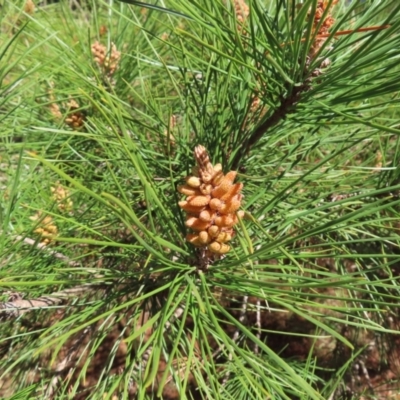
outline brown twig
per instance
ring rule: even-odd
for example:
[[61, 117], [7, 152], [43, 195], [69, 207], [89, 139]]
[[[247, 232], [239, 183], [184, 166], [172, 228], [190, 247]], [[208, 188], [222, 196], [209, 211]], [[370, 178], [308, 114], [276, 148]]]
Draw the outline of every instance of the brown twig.
[[66, 356], [57, 366], [55, 370], [55, 376], [51, 380], [46, 389], [46, 394], [45, 398], [53, 398], [57, 390], [57, 387], [60, 381], [60, 375], [65, 369], [72, 358], [76, 353], [84, 337], [92, 330], [91, 325], [85, 329], [80, 336], [76, 339], [72, 345], [68, 350], [68, 354]]
[[[258, 340], [261, 340], [261, 304], [260, 299], [257, 299], [256, 304], [256, 327], [257, 331], [256, 336]], [[254, 347], [254, 352], [257, 356], [258, 355], [259, 349], [259, 347], [257, 343], [256, 343]]]
[[301, 94], [309, 89], [310, 83], [306, 81], [301, 85], [293, 87], [291, 93], [286, 97], [282, 97], [279, 107], [275, 109], [270, 117], [265, 120], [262, 124], [258, 126], [249, 139], [234, 156], [231, 168], [235, 170], [239, 168], [242, 159], [250, 150], [252, 146], [258, 142], [269, 129], [276, 125], [290, 113], [293, 112], [293, 109], [300, 99]]
[[34, 246], [40, 250], [44, 250], [44, 251], [48, 252], [48, 254], [56, 258], [66, 262], [68, 265], [73, 266], [78, 266], [81, 264], [78, 262], [70, 260], [67, 256], [66, 256], [61, 253], [57, 252], [53, 250], [49, 249], [47, 245], [43, 243], [39, 243], [36, 241], [32, 239], [25, 237], [21, 236], [17, 236], [15, 241], [22, 241], [26, 244], [33, 246]]
[[[238, 320], [242, 325], [246, 317], [247, 308], [248, 304], [248, 295], [244, 295], [243, 298], [242, 306], [239, 318]], [[228, 368], [227, 370], [224, 377], [222, 381], [222, 386], [226, 385], [229, 379], [231, 372]], [[237, 328], [234, 333], [232, 340], [235, 344], [236, 343], [239, 337], [240, 333], [240, 329], [238, 328]], [[230, 350], [228, 358], [229, 362], [232, 362], [233, 358], [232, 350], [231, 352]]]
[[[153, 350], [153, 346], [149, 346], [143, 354], [141, 360], [135, 363], [133, 370], [139, 377], [141, 372], [146, 370], [147, 364], [150, 358], [151, 354]], [[174, 322], [181, 317], [185, 309], [185, 305], [179, 305], [169, 320], [165, 323], [163, 331], [165, 335], [169, 330]], [[144, 318], [143, 325], [148, 319], [148, 315]], [[132, 382], [133, 380], [131, 376]]]
[[4, 314], [0, 319], [7, 319], [16, 318], [27, 312], [39, 309], [45, 309], [49, 307], [59, 305], [66, 300], [77, 297], [83, 294], [87, 294], [90, 291], [98, 290], [100, 288], [104, 286], [104, 284], [86, 284], [56, 292], [46, 296], [42, 296], [35, 299], [26, 300], [21, 298], [18, 298], [12, 301], [0, 303], [0, 315]]

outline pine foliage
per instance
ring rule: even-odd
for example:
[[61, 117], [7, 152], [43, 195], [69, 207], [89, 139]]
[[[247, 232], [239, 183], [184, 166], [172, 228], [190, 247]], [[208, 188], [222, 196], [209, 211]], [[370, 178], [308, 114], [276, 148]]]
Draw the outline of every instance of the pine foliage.
[[0, 146], [0, 279], [1, 297], [0, 397], [14, 399], [40, 398], [59, 399], [303, 399], [388, 398], [400, 394], [399, 331], [400, 262], [399, 95], [400, 3], [396, 0], [279, 0], [117, 1], [32, 2], [23, 0], [3, 4], [0, 9]]

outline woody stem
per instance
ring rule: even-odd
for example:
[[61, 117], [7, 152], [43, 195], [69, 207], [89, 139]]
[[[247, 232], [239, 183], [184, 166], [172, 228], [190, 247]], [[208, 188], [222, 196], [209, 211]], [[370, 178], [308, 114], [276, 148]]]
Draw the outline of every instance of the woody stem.
[[276, 125], [290, 113], [293, 112], [295, 106], [300, 99], [301, 93], [309, 89], [309, 84], [305, 82], [298, 86], [293, 86], [292, 91], [287, 96], [282, 98], [280, 105], [276, 108], [268, 118], [260, 124], [250, 136], [248, 140], [235, 155], [232, 162], [232, 169], [238, 169], [244, 156], [246, 156], [251, 149], [264, 135], [268, 130]]

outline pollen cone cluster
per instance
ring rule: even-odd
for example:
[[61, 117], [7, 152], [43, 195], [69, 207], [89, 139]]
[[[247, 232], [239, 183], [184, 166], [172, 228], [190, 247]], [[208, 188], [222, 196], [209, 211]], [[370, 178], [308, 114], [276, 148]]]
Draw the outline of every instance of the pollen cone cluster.
[[68, 108], [68, 115], [65, 119], [66, 124], [68, 124], [72, 129], [77, 130], [83, 127], [85, 119], [85, 115], [83, 112], [79, 111], [80, 106], [79, 105], [75, 100], [71, 99], [67, 104]]
[[108, 53], [106, 46], [97, 41], [91, 45], [91, 49], [93, 57], [95, 61], [103, 72], [110, 77], [115, 73], [119, 66], [120, 59], [122, 54], [117, 50], [115, 43], [111, 43], [111, 48]]
[[73, 203], [70, 197], [69, 191], [65, 188], [64, 188], [58, 181], [56, 186], [50, 188], [51, 190], [52, 196], [55, 201], [56, 201], [58, 209], [61, 211], [65, 212], [69, 212], [71, 211], [73, 207]]
[[338, 0], [334, 0], [330, 2], [327, 0], [318, 0], [313, 23], [313, 33], [316, 34], [316, 38], [313, 44], [310, 49], [310, 56], [314, 57], [318, 52], [326, 40], [323, 36], [329, 34], [329, 30], [333, 25], [335, 21], [331, 14], [331, 10], [334, 5], [338, 3]]
[[238, 24], [237, 28], [239, 32], [244, 33], [243, 30], [243, 25], [246, 23], [249, 16], [250, 12], [249, 6], [247, 4], [244, 0], [234, 0], [234, 5], [236, 17]]
[[45, 245], [47, 245], [55, 239], [52, 238], [58, 234], [58, 229], [53, 220], [51, 216], [47, 216], [43, 218], [40, 211], [33, 216], [29, 217], [32, 221], [40, 221], [38, 227], [33, 232], [41, 236], [40, 242]]
[[238, 221], [238, 216], [241, 217], [244, 213], [238, 210], [241, 204], [242, 196], [240, 192], [243, 186], [242, 183], [233, 183], [236, 177], [236, 171], [231, 171], [226, 174], [223, 173], [221, 164], [212, 165], [207, 152], [203, 146], [197, 146], [194, 151], [197, 166], [193, 168], [192, 175], [187, 177], [185, 185], [178, 186], [178, 191], [187, 196], [186, 200], [179, 202], [179, 206], [187, 213], [186, 220], [186, 226], [194, 232], [189, 234], [185, 237], [189, 242], [195, 246], [205, 248], [213, 254], [220, 255], [227, 253], [230, 249], [229, 242], [234, 235], [233, 227]]

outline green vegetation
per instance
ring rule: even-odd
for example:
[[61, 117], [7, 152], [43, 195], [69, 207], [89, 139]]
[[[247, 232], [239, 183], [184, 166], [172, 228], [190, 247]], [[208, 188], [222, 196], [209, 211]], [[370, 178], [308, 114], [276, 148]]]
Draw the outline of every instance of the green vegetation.
[[[295, 0], [217, 0], [152, 2], [84, 0], [34, 6], [29, 0], [2, 3], [0, 41], [0, 320], [0, 397], [10, 399], [152, 399], [158, 396], [165, 399], [385, 399], [400, 395], [399, 307], [400, 247], [399, 91], [400, 7], [398, 0], [337, 1]], [[246, 212], [237, 225], [230, 252], [205, 263], [205, 253], [186, 241], [185, 214], [177, 204], [183, 197], [177, 190], [195, 164], [194, 146], [205, 145], [214, 164], [222, 163], [223, 171], [238, 170], [237, 182], [244, 183], [242, 209]]]

